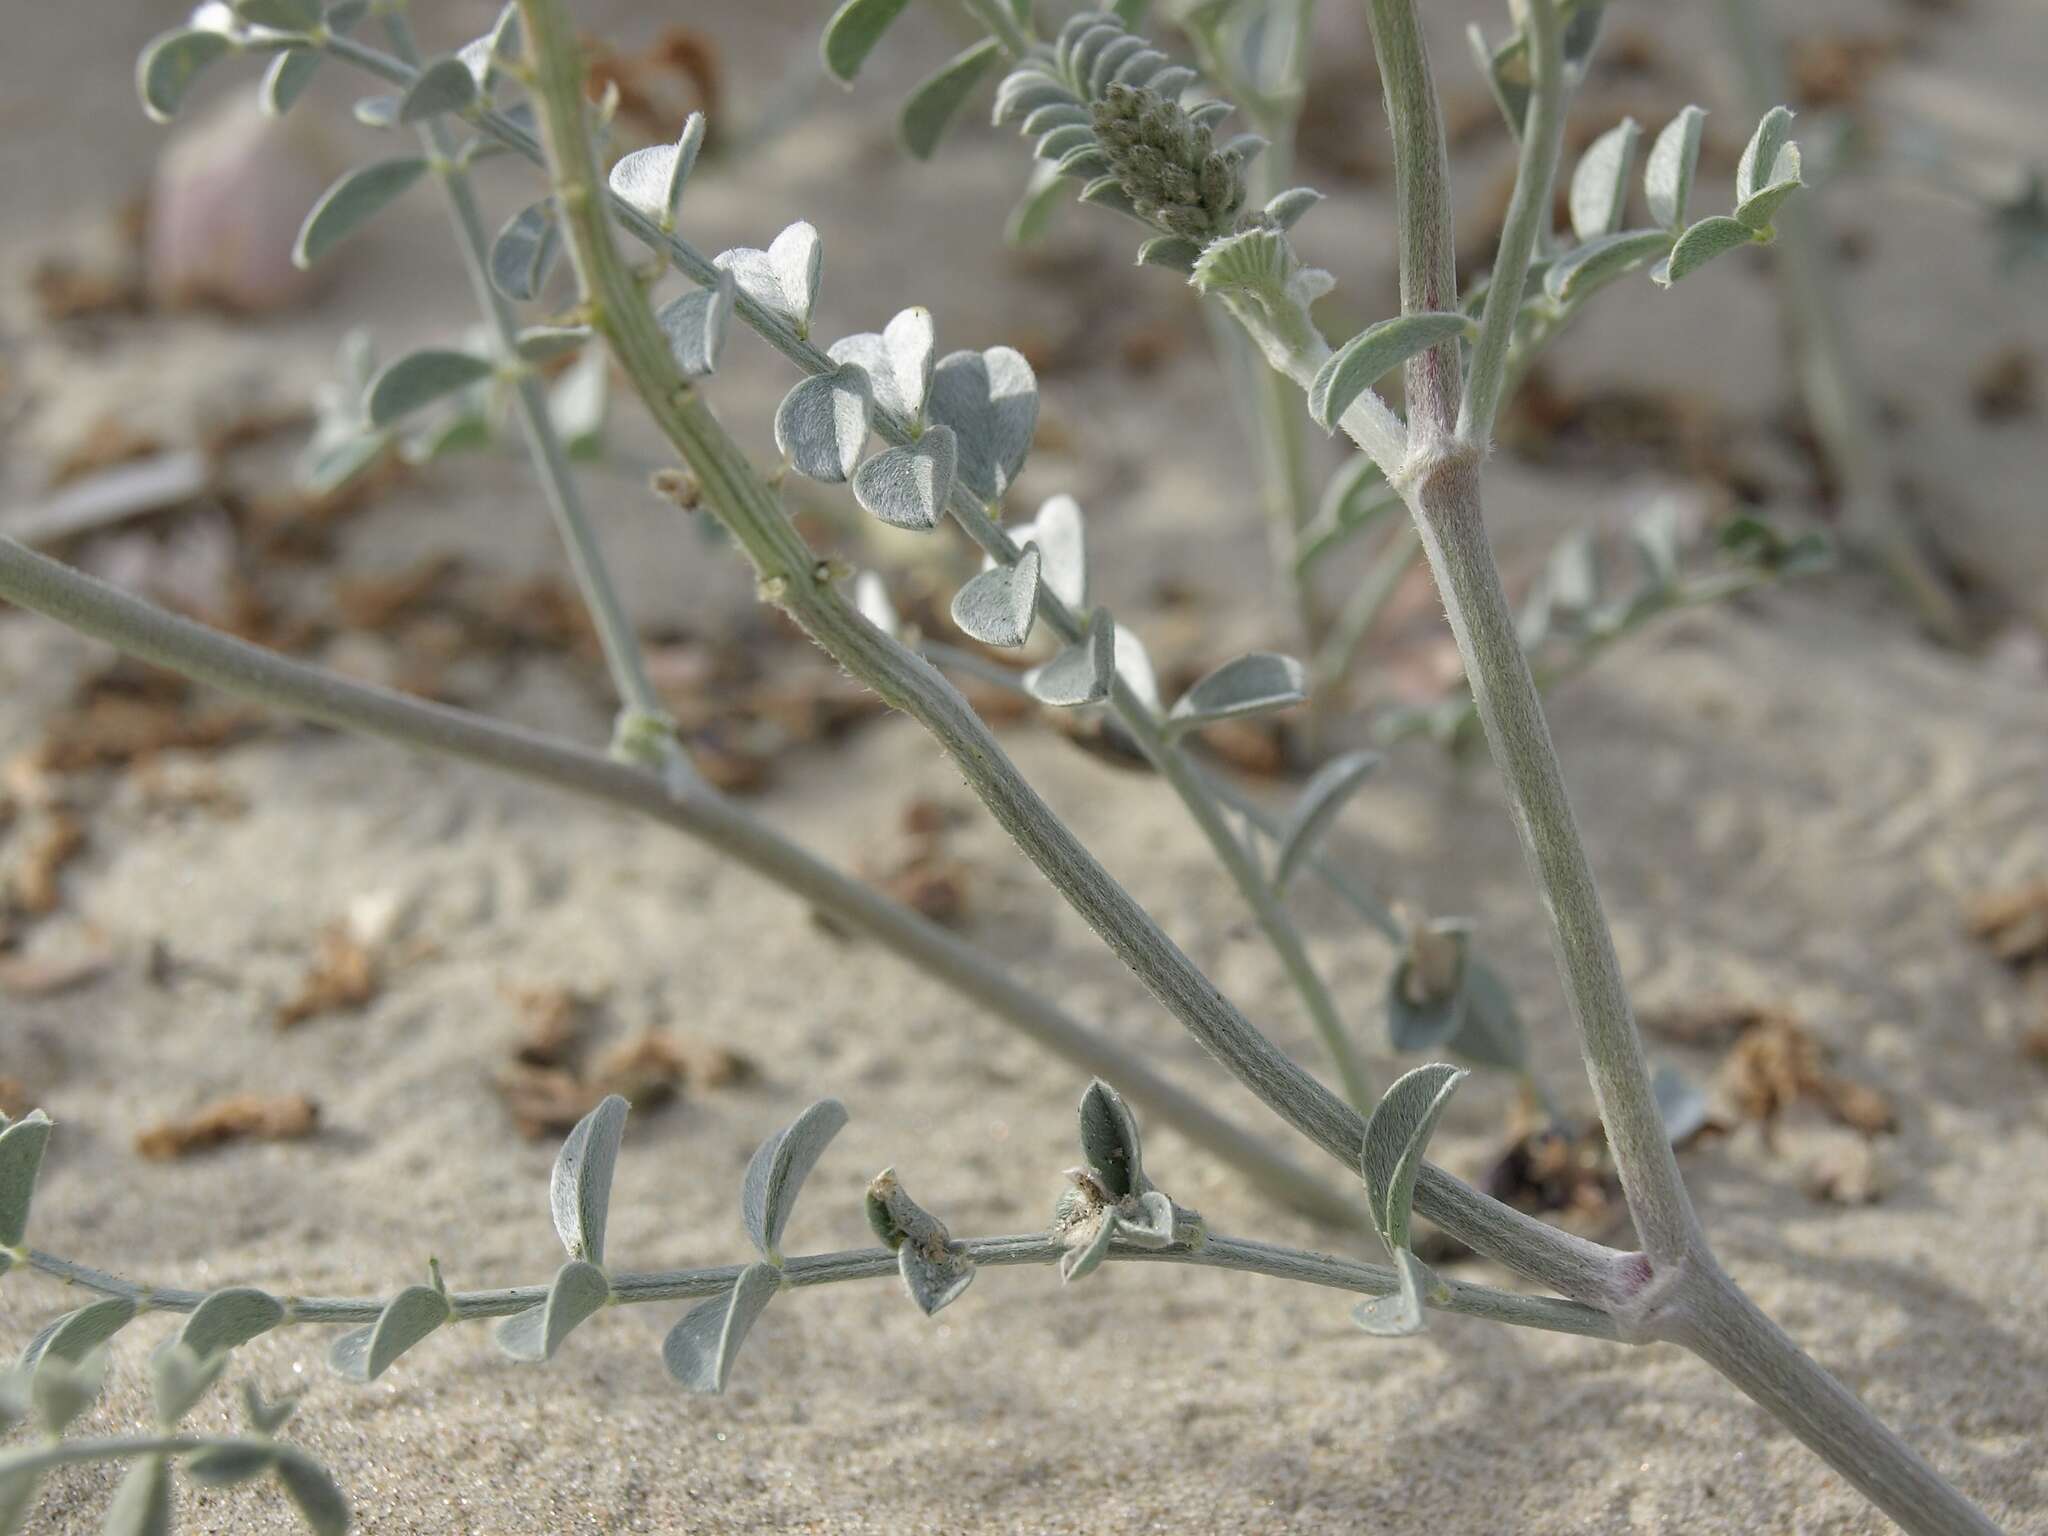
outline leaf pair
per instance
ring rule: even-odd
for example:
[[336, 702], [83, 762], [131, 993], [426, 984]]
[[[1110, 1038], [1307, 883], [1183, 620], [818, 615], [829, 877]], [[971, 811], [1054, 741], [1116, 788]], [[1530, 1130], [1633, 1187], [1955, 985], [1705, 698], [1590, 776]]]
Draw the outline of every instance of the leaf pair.
[[1395, 1262], [1401, 1285], [1397, 1293], [1367, 1301], [1354, 1310], [1354, 1318], [1364, 1330], [1383, 1336], [1409, 1336], [1423, 1329], [1423, 1301], [1439, 1283], [1413, 1254], [1410, 1227], [1414, 1188], [1428, 1143], [1456, 1085], [1467, 1073], [1440, 1062], [1418, 1067], [1395, 1081], [1368, 1118], [1361, 1148], [1361, 1169], [1373, 1222]]
[[802, 1185], [829, 1142], [847, 1122], [846, 1108], [837, 1100], [828, 1098], [813, 1105], [793, 1122], [763, 1143], [751, 1159], [743, 1182], [741, 1208], [743, 1224], [762, 1257], [745, 1268], [728, 1291], [693, 1308], [674, 1325], [664, 1340], [663, 1359], [671, 1375], [693, 1392], [722, 1393], [741, 1344], [764, 1308], [783, 1284], [780, 1240]]
[[[1690, 225], [1678, 237], [1667, 260], [1651, 274], [1663, 287], [1672, 285], [1717, 256], [1747, 244], [1768, 241], [1774, 236], [1773, 220], [1781, 205], [1804, 186], [1799, 146], [1789, 138], [1792, 113], [1781, 105], [1766, 113], [1745, 148], [1738, 166], [1735, 188], [1736, 206], [1732, 216], [1713, 216]], [[1683, 218], [1683, 203], [1674, 208], [1678, 218]], [[1697, 128], [1692, 139], [1696, 155]]]
[[959, 442], [951, 427], [922, 425], [935, 370], [935, 331], [930, 311], [920, 306], [900, 311], [880, 333], [858, 333], [835, 342], [827, 353], [835, 363], [855, 365], [865, 374], [872, 404], [902, 422], [914, 436], [910, 443], [888, 447], [864, 461], [852, 475], [853, 491], [863, 508], [892, 526], [921, 532], [935, 527], [952, 493], [958, 468]]
[[1462, 314], [1425, 312], [1398, 315], [1367, 328], [1334, 352], [1317, 371], [1307, 393], [1311, 417], [1327, 431], [1335, 432], [1345, 412], [1383, 376], [1416, 355], [1452, 340], [1476, 338], [1477, 324]]
[[[555, 1276], [543, 1301], [503, 1320], [494, 1332], [500, 1348], [514, 1359], [530, 1362], [550, 1360], [569, 1333], [608, 1302], [611, 1288], [603, 1268], [604, 1242], [612, 1185], [628, 1111], [626, 1099], [611, 1094], [577, 1123], [559, 1150], [550, 1181], [550, 1214], [569, 1258]], [[440, 1295], [441, 1317], [434, 1320], [432, 1302], [416, 1287], [394, 1299], [374, 1326], [337, 1342], [334, 1363], [348, 1374], [359, 1368], [372, 1375], [446, 1319], [448, 1302]]]

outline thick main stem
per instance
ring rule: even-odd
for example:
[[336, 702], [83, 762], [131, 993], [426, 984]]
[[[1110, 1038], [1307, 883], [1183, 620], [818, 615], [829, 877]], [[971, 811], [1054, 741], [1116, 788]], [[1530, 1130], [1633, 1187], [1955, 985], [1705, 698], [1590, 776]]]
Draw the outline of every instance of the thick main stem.
[[1468, 451], [1445, 458], [1421, 481], [1414, 505], [1417, 526], [1451, 624], [1535, 882], [1543, 897], [1553, 948], [1601, 1115], [1643, 1247], [1657, 1263], [1677, 1263], [1703, 1245], [1654, 1097], [1647, 1064], [1588, 857], [1578, 832], [1539, 697], [1492, 555], [1480, 511], [1478, 454]]
[[1237, 1170], [1272, 1197], [1313, 1217], [1347, 1227], [1360, 1223], [1359, 1208], [1288, 1158], [1150, 1068], [1137, 1053], [1079, 1022], [953, 935], [806, 851], [701, 782], [679, 792], [647, 771], [484, 717], [343, 678], [177, 617], [5, 539], [0, 539], [0, 597], [179, 674], [289, 715], [491, 768], [655, 820], [695, 839], [784, 888], [845, 927], [866, 936], [1082, 1071], [1107, 1079], [1143, 1108]]
[[[1646, 1254], [1633, 1296], [1618, 1309], [1626, 1328], [1687, 1344], [1787, 1424], [1873, 1501], [1917, 1536], [1992, 1530], [1990, 1523], [1761, 1313], [1719, 1269], [1693, 1210], [1664, 1130], [1609, 929], [1540, 701], [1485, 531], [1479, 487], [1486, 435], [1507, 362], [1506, 324], [1495, 347], [1486, 340], [1496, 314], [1512, 316], [1519, 304], [1532, 228], [1530, 208], [1546, 210], [1565, 92], [1555, 0], [1522, 0], [1532, 79], [1522, 162], [1457, 438], [1418, 465], [1409, 500], [1549, 924], [1552, 944], [1606, 1132]], [[1391, 67], [1427, 78], [1427, 60], [1419, 56]], [[1424, 123], [1393, 122], [1397, 143], [1406, 128], [1430, 132], [1434, 114]], [[1413, 0], [1374, 0], [1375, 10], [1398, 5], [1412, 14]]]
[[[1368, 15], [1388, 118], [1393, 125], [1401, 307], [1404, 313], [1449, 312], [1458, 306], [1445, 129], [1419, 18], [1412, 0], [1370, 0]], [[1407, 419], [1413, 449], [1420, 450], [1449, 436], [1457, 420], [1460, 394], [1460, 346], [1454, 339], [1415, 357], [1405, 365]]]

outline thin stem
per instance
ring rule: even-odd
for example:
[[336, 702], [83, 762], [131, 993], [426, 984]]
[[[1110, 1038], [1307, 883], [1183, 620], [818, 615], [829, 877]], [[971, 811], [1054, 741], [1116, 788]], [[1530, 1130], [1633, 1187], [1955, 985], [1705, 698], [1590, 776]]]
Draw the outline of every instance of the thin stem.
[[203, 1450], [245, 1447], [255, 1442], [250, 1439], [221, 1436], [162, 1435], [143, 1437], [99, 1437], [49, 1441], [0, 1454], [0, 1482], [24, 1475], [39, 1475], [60, 1466], [129, 1459], [149, 1455], [183, 1455]]
[[[1952, 591], [1926, 557], [1895, 494], [1871, 403], [1861, 385], [1839, 277], [1831, 268], [1813, 189], [1780, 210], [1774, 218], [1782, 313], [1797, 339], [1800, 379], [1811, 423], [1840, 488], [1844, 532], [1885, 570], [1930, 633], [1950, 646], [1967, 643], [1971, 628]], [[1752, 110], [1760, 113], [1788, 98], [1788, 85], [1779, 45], [1754, 0], [1721, 0], [1719, 11]]]
[[[1179, 1264], [1256, 1274], [1370, 1296], [1393, 1294], [1400, 1286], [1392, 1269], [1305, 1250], [1210, 1234], [1196, 1243], [1149, 1249], [1114, 1239], [1107, 1254], [1113, 1261]], [[1621, 1343], [1613, 1318], [1576, 1302], [1522, 1295], [1446, 1280], [1449, 1298], [1432, 1304], [1441, 1311]], [[733, 1285], [746, 1266], [730, 1265], [696, 1269], [612, 1275], [610, 1304], [621, 1306], [695, 1299], [721, 1294]], [[151, 1310], [190, 1313], [205, 1299], [205, 1292], [146, 1286], [31, 1248], [28, 1266], [83, 1289], [136, 1301]], [[782, 1266], [784, 1286], [798, 1289], [895, 1275], [899, 1263], [893, 1250], [879, 1247], [786, 1258]], [[983, 1266], [998, 1267], [1055, 1264], [1066, 1250], [1060, 1236], [1042, 1232], [953, 1240], [950, 1251]], [[361, 1324], [374, 1321], [388, 1304], [388, 1297], [352, 1298], [287, 1297], [283, 1326]], [[474, 1321], [511, 1315], [546, 1301], [548, 1285], [449, 1293], [454, 1321]]]
[[[466, 271], [495, 348], [499, 365], [512, 375], [512, 398], [529, 456], [562, 540], [585, 608], [589, 613], [623, 710], [614, 731], [614, 750], [658, 768], [667, 779], [681, 787], [698, 778], [648, 675], [638, 638], [615, 587], [595, 531], [585, 511], [565, 449], [556, 433], [540, 381], [518, 353], [518, 322], [509, 303], [489, 278], [489, 245], [470, 177], [446, 123], [437, 117], [421, 125], [419, 136], [442, 187]], [[395, 52], [417, 69], [420, 58], [401, 2], [385, 13], [384, 22]]]
[[[1532, 253], [1551, 223], [1551, 190], [1560, 154], [1566, 94], [1560, 50], [1561, 26], [1553, 0], [1527, 0], [1523, 12], [1532, 76], [1532, 87], [1525, 116], [1517, 174], [1486, 296], [1457, 421], [1458, 438], [1483, 447], [1489, 443], [1504, 384], [1509, 353]], [[1412, 0], [1381, 0], [1408, 10]]]
[[[1314, 495], [1310, 485], [1305, 424], [1282, 378], [1266, 366], [1246, 334], [1212, 309], [1206, 309], [1212, 338], [1220, 354], [1239, 413], [1258, 459], [1269, 555], [1274, 583], [1293, 611], [1302, 641], [1311, 652], [1320, 643], [1324, 625], [1314, 583], [1296, 560], [1300, 532], [1314, 514]], [[1256, 19], [1268, 40], [1261, 58], [1250, 62], [1253, 68], [1266, 65], [1266, 76], [1255, 81], [1236, 65], [1245, 52], [1217, 35], [1229, 18], [1184, 27], [1203, 69], [1228, 98], [1242, 103], [1253, 127], [1269, 144], [1248, 167], [1249, 203], [1262, 206], [1286, 185], [1292, 171], [1298, 124], [1305, 97], [1302, 75], [1309, 6], [1301, 0], [1274, 0]]]
[[[1174, 745], [1153, 713], [1119, 676], [1112, 684], [1111, 709], [1146, 758], [1181, 799], [1247, 905], [1308, 1010], [1319, 1037], [1335, 1063], [1347, 1100], [1363, 1113], [1375, 1102], [1370, 1077], [1352, 1034], [1306, 948], [1306, 944], [1286, 907], [1221, 811], [1211, 784], [1186, 753]], [[992, 558], [1010, 565], [1020, 557], [1020, 550], [985, 511], [955, 512], [956, 519]]]
[[1359, 1208], [1294, 1162], [1153, 1070], [1138, 1054], [1073, 1018], [947, 931], [813, 855], [700, 782], [680, 792], [639, 768], [478, 715], [346, 679], [177, 617], [5, 539], [0, 539], [0, 597], [186, 677], [300, 718], [474, 763], [650, 818], [693, 838], [779, 885], [850, 930], [863, 934], [1077, 1068], [1112, 1082], [1131, 1099], [1292, 1208], [1344, 1227], [1360, 1225]]
[[[1180, 765], [1186, 764], [1186, 752], [1164, 735], [1147, 706], [1119, 682], [1109, 702], [1113, 711], [1180, 797], [1271, 943], [1337, 1065], [1347, 1092], [1362, 1103], [1370, 1100], [1369, 1078], [1287, 912], [1265, 890], [1224, 818]], [[686, 241], [607, 192], [600, 177], [591, 196], [640, 241], [664, 253], [682, 275], [700, 286], [716, 286], [719, 274], [710, 261]], [[741, 320], [809, 375], [829, 374], [837, 365], [785, 320], [743, 293], [736, 296], [735, 311]], [[1020, 554], [962, 481], [956, 482], [948, 508], [983, 548], [1008, 564]], [[336, 37], [329, 45], [332, 52], [403, 88], [415, 74], [407, 64], [351, 39]], [[496, 112], [482, 112], [475, 121], [482, 131], [539, 165], [547, 163], [540, 143], [520, 125]], [[1369, 391], [1345, 416], [1347, 430], [1366, 433], [1387, 452], [1389, 430], [1398, 438], [1400, 427]], [[1043, 584], [1039, 592], [1039, 613], [1053, 631], [1069, 644], [1083, 637], [1086, 625]], [[916, 440], [910, 424], [879, 408], [873, 414], [873, 428], [884, 440], [901, 447]], [[1304, 360], [1303, 386], [1321, 360]]]
[[[1344, 867], [1313, 849], [1303, 858], [1303, 867], [1313, 873], [1391, 943], [1399, 946], [1407, 941], [1403, 929], [1390, 910]], [[1277, 846], [1284, 831], [1281, 819], [1217, 774], [1205, 775], [1213, 793]]]
[[[691, 466], [705, 500], [756, 566], [762, 590], [854, 675], [932, 732], [1003, 827], [1086, 921], [1192, 1035], [1290, 1123], [1350, 1168], [1358, 1165], [1364, 1120], [1279, 1050], [1229, 1002], [1079, 842], [1011, 764], [991, 732], [941, 674], [865, 621], [833, 585], [830, 569], [815, 561], [753, 468], [677, 370], [639, 284], [616, 248], [584, 125], [580, 53], [559, 0], [520, 0], [535, 61], [536, 89], [573, 253], [593, 317], [656, 422]], [[1575, 1299], [1602, 1306], [1615, 1298], [1624, 1256], [1548, 1228], [1427, 1167], [1417, 1189], [1417, 1209], [1477, 1248]]]

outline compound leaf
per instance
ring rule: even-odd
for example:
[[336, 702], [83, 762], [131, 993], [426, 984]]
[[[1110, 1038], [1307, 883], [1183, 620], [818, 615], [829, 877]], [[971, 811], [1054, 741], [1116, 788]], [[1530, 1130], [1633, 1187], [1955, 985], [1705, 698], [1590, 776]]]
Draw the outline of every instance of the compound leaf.
[[869, 54], [885, 32], [907, 6], [910, 0], [845, 0], [828, 21], [821, 42], [821, 54], [826, 71], [842, 83], [851, 85]]
[[1275, 888], [1284, 888], [1303, 861], [1316, 847], [1347, 800], [1383, 760], [1378, 753], [1360, 750], [1344, 754], [1324, 764], [1309, 780], [1293, 805], [1280, 834], [1274, 879]]
[[492, 376], [496, 368], [490, 360], [466, 352], [449, 349], [425, 349], [394, 360], [373, 378], [365, 401], [370, 425], [381, 429], [423, 407]]
[[248, 1287], [229, 1287], [214, 1291], [203, 1299], [187, 1319], [175, 1339], [202, 1361], [231, 1350], [283, 1323], [286, 1313], [281, 1300], [259, 1289]]
[[553, 1222], [569, 1256], [602, 1266], [604, 1256], [604, 1239], [613, 1178], [628, 1111], [626, 1099], [613, 1093], [577, 1122], [560, 1149], [551, 1176], [550, 1205]]
[[716, 370], [730, 326], [737, 290], [732, 273], [722, 271], [713, 287], [689, 290], [659, 310], [656, 320], [669, 340], [671, 355], [681, 373], [692, 378], [708, 376]]
[[1104, 609], [1092, 613], [1086, 635], [1025, 675], [1024, 686], [1038, 702], [1055, 707], [1078, 707], [1100, 702], [1110, 696], [1116, 675], [1116, 624]]
[[353, 1513], [346, 1497], [323, 1467], [299, 1451], [282, 1447], [277, 1453], [275, 1475], [314, 1536], [342, 1536], [349, 1528]]
[[333, 1342], [328, 1357], [331, 1367], [348, 1378], [362, 1383], [376, 1379], [406, 1351], [436, 1330], [452, 1316], [447, 1296], [434, 1287], [415, 1285], [402, 1290], [388, 1302], [374, 1323], [348, 1332]]
[[398, 117], [402, 123], [420, 123], [445, 114], [464, 111], [477, 100], [477, 83], [468, 65], [460, 58], [451, 55], [440, 58], [425, 66], [401, 96]]
[[1567, 205], [1573, 230], [1582, 243], [1612, 234], [1619, 228], [1626, 204], [1630, 180], [1641, 132], [1633, 118], [1627, 118], [1595, 139], [1582, 155], [1573, 173]]
[[1693, 224], [1680, 235], [1666, 261], [1652, 271], [1653, 280], [1666, 287], [1673, 285], [1709, 261], [1756, 239], [1756, 232], [1736, 218], [1725, 216], [1713, 216]]
[[169, 1536], [173, 1529], [173, 1493], [168, 1459], [162, 1455], [149, 1455], [138, 1459], [124, 1476], [108, 1509], [101, 1527], [102, 1536]]
[[1096, 1078], [1084, 1094], [1079, 1107], [1080, 1140], [1086, 1163], [1103, 1190], [1118, 1200], [1145, 1193], [1150, 1187], [1143, 1172], [1141, 1143], [1137, 1121], [1119, 1094], [1111, 1086]]
[[232, 50], [233, 44], [222, 33], [204, 28], [175, 30], [161, 35], [146, 46], [139, 57], [136, 70], [136, 88], [147, 115], [161, 125], [173, 121], [191, 85], [200, 73]]
[[979, 351], [958, 351], [943, 358], [934, 369], [926, 408], [932, 420], [948, 425], [958, 438], [958, 478], [985, 504], [999, 500], [1014, 481], [1027, 456], [1035, 430], [1039, 404], [1035, 375], [1022, 354], [1006, 346]]
[[128, 1324], [137, 1313], [136, 1302], [126, 1297], [107, 1297], [66, 1314], [38, 1332], [24, 1349], [20, 1361], [21, 1368], [33, 1369], [45, 1358], [76, 1363]]
[[845, 363], [831, 373], [807, 377], [792, 388], [778, 407], [774, 421], [775, 444], [799, 472], [811, 478], [832, 483], [844, 481], [854, 472], [869, 432], [871, 397], [865, 369]]
[[44, 1111], [36, 1108], [22, 1118], [5, 1124], [0, 1130], [0, 1249], [18, 1247], [23, 1240], [38, 1175], [53, 1123]]
[[1652, 218], [1666, 229], [1675, 232], [1684, 225], [1699, 154], [1705, 113], [1697, 105], [1689, 105], [1660, 131], [1645, 165], [1645, 194]]

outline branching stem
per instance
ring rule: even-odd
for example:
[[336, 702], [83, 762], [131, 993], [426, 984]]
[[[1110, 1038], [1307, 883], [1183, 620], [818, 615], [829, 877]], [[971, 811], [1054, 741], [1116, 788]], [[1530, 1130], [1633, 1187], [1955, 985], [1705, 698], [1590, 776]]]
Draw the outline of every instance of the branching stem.
[[[1370, 1084], [1354, 1043], [1284, 906], [1269, 895], [1217, 807], [1183, 769], [1185, 750], [1165, 737], [1150, 709], [1121, 683], [1110, 699], [1110, 706], [1178, 794], [1274, 948], [1336, 1064], [1348, 1094], [1357, 1102], [1370, 1102]], [[690, 243], [608, 193], [600, 177], [591, 196], [640, 241], [665, 254], [678, 272], [700, 286], [715, 286], [718, 269]], [[736, 299], [737, 317], [808, 375], [829, 374], [837, 365], [784, 319], [742, 292]], [[1009, 564], [1019, 553], [963, 483], [956, 483], [948, 509], [986, 551]], [[403, 61], [343, 36], [327, 44], [333, 53], [402, 88], [417, 74]], [[482, 132], [539, 165], [547, 163], [540, 142], [520, 124], [498, 112], [481, 112], [475, 121]], [[1346, 417], [1347, 428], [1370, 433], [1383, 452], [1394, 453], [1390, 412], [1368, 392]], [[1086, 626], [1044, 585], [1039, 594], [1039, 615], [1065, 642], [1080, 639]], [[901, 446], [915, 441], [909, 424], [878, 408], [872, 426], [885, 441]], [[1322, 358], [1305, 358], [1304, 385]]]
[[650, 772], [505, 723], [341, 677], [170, 614], [9, 540], [0, 538], [0, 597], [181, 675], [296, 717], [473, 763], [646, 817], [680, 831], [786, 889], [848, 929], [862, 933], [1080, 1070], [1112, 1082], [1136, 1103], [1239, 1171], [1270, 1196], [1319, 1219], [1351, 1228], [1361, 1221], [1361, 1209], [1287, 1157], [1153, 1070], [1137, 1053], [1076, 1020], [958, 938], [803, 849], [700, 781], [680, 793]]
[[[520, 0], [536, 64], [536, 93], [578, 272], [594, 319], [652, 416], [695, 474], [705, 502], [755, 564], [762, 589], [843, 666], [933, 733], [1005, 830], [1111, 949], [1192, 1034], [1285, 1119], [1349, 1168], [1358, 1167], [1364, 1119], [1293, 1062], [1235, 1008], [1092, 856], [1010, 762], [992, 733], [941, 674], [862, 618], [808, 550], [753, 467], [679, 373], [637, 279], [617, 249], [585, 127], [579, 47], [559, 0]], [[1571, 1298], [1605, 1306], [1619, 1298], [1626, 1256], [1567, 1235], [1486, 1198], [1433, 1167], [1425, 1167], [1417, 1188], [1416, 1209], [1474, 1247]]]

